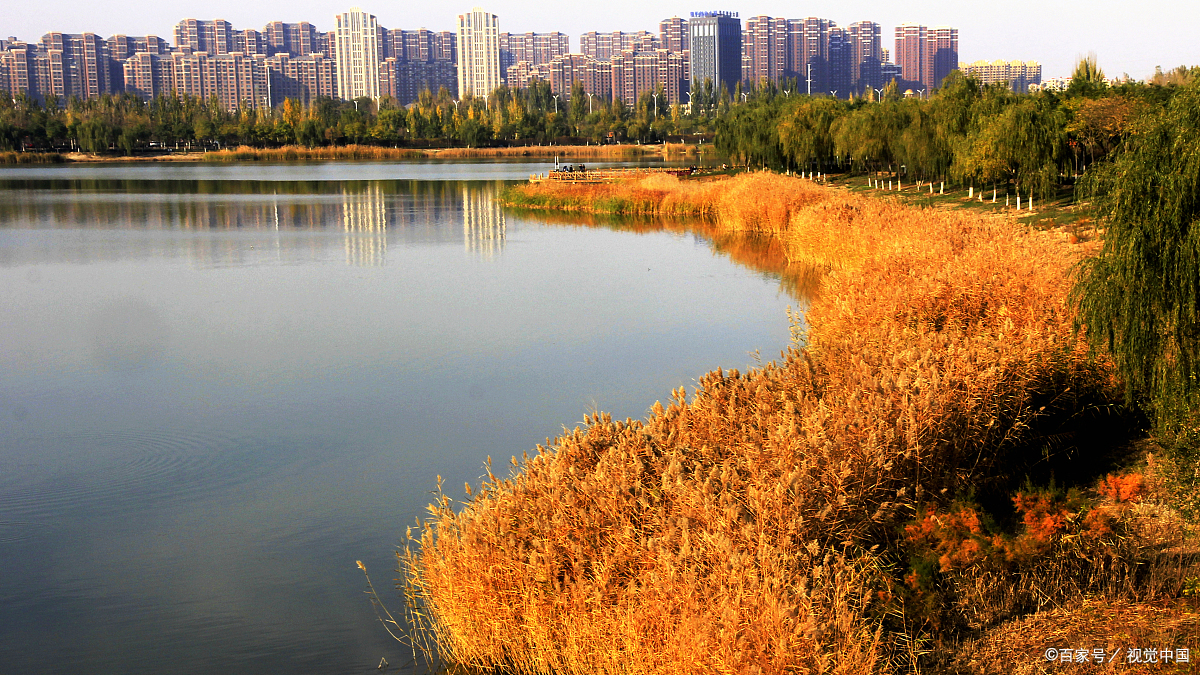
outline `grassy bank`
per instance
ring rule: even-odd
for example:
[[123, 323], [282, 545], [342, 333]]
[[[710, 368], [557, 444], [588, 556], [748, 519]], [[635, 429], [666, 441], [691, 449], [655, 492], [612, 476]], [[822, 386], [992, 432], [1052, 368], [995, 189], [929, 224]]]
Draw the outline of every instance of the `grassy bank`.
[[7, 152], [0, 152], [0, 165], [21, 164], [39, 164], [62, 163], [66, 161], [65, 157], [58, 153], [53, 153], [13, 152], [9, 151]]
[[405, 563], [409, 591], [423, 609], [416, 621], [436, 634], [440, 651], [450, 662], [520, 673], [868, 672], [950, 667], [958, 649], [1017, 617], [1099, 596], [1140, 603], [1180, 597], [1187, 579], [1199, 576], [1190, 526], [1168, 504], [1150, 474], [1122, 471], [1129, 419], [1122, 414], [1108, 364], [1091, 356], [1073, 333], [1067, 298], [1072, 266], [1091, 249], [1062, 233], [1034, 231], [1012, 220], [905, 206], [770, 173], [701, 183], [658, 176], [636, 183], [596, 186], [537, 184], [506, 192], [507, 202], [525, 207], [702, 217], [713, 233], [749, 233], [771, 239], [794, 269], [822, 270], [821, 288], [806, 310], [809, 332], [780, 358], [748, 373], [714, 371], [703, 376], [692, 397], [681, 389], [639, 422], [596, 415], [514, 465], [510, 476], [489, 476], [461, 509], [443, 494]]
[[328, 160], [382, 160], [427, 159], [490, 158], [520, 157], [621, 160], [650, 156], [688, 156], [696, 154], [696, 146], [681, 144], [647, 145], [626, 145], [526, 146], [477, 148], [452, 148], [430, 149], [394, 148], [360, 145], [307, 148], [303, 146], [289, 146], [263, 149], [244, 146], [235, 149], [204, 153], [204, 161], [269, 161], [274, 162]]

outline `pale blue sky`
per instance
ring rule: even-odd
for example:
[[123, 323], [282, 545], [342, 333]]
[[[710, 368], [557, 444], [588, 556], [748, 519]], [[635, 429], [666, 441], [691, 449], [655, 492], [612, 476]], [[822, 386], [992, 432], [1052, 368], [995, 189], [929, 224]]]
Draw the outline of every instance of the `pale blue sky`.
[[[884, 47], [892, 47], [891, 29], [900, 23], [947, 24], [959, 28], [962, 61], [1005, 59], [1041, 61], [1044, 77], [1068, 76], [1078, 55], [1095, 50], [1107, 75], [1129, 74], [1138, 80], [1150, 76], [1157, 64], [1167, 69], [1183, 64], [1200, 65], [1200, 43], [1193, 34], [1200, 23], [1200, 2], [1148, 0], [1136, 3], [1113, 0], [1055, 2], [1051, 0], [1013, 0], [989, 3], [937, 0], [870, 2], [863, 0], [801, 4], [779, 0], [747, 0], [700, 4], [661, 0], [610, 0], [602, 2], [564, 2], [493, 0], [481, 5], [499, 16], [501, 29], [514, 32], [559, 30], [570, 34], [572, 50], [578, 51], [578, 35], [589, 30], [656, 30], [660, 19], [700, 10], [736, 10], [743, 19], [760, 14], [793, 18], [820, 16], [844, 25], [860, 20], [873, 20], [884, 26]], [[324, 31], [333, 28], [333, 16], [353, 5], [325, 0], [298, 0], [269, 3], [226, 0], [191, 1], [171, 0], [116, 3], [76, 0], [43, 0], [39, 2], [8, 0], [0, 20], [0, 35], [34, 41], [48, 31], [140, 34], [156, 34], [170, 41], [172, 27], [180, 18], [224, 18], [239, 28], [260, 28], [270, 20], [311, 21]], [[359, 0], [363, 9], [377, 16], [386, 28], [452, 30], [456, 14], [469, 10], [473, 2], [378, 2]]]

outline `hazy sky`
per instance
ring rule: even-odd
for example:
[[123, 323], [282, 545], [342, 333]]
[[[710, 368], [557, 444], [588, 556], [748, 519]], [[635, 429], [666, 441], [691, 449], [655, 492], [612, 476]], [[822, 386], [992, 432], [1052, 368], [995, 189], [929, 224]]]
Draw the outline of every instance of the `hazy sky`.
[[[1051, 0], [1010, 0], [992, 3], [940, 0], [917, 0], [882, 3], [862, 0], [800, 4], [776, 0], [738, 0], [734, 2], [696, 4], [662, 0], [618, 0], [574, 2], [490, 0], [481, 6], [499, 16], [501, 30], [514, 32], [559, 30], [570, 34], [572, 51], [579, 51], [578, 35], [589, 30], [656, 30], [660, 19], [700, 10], [731, 10], [743, 19], [760, 14], [790, 18], [817, 16], [845, 25], [860, 20], [873, 20], [884, 26], [884, 47], [893, 48], [892, 28], [900, 23], [945, 24], [959, 28], [961, 60], [1035, 60], [1043, 63], [1043, 77], [1068, 76], [1078, 55], [1094, 50], [1107, 76], [1127, 74], [1139, 80], [1150, 76], [1157, 64], [1166, 69], [1185, 64], [1200, 64], [1200, 45], [1194, 31], [1200, 23], [1200, 3], [1160, 0], [1127, 1], [1105, 0], [1058, 2]], [[92, 0], [44, 0], [37, 2], [8, 0], [0, 20], [0, 35], [34, 41], [48, 31], [141, 35], [156, 34], [170, 41], [174, 24], [182, 18], [226, 19], [237, 28], [260, 28], [270, 20], [309, 21], [324, 31], [333, 28], [333, 16], [352, 4], [317, 0], [269, 3], [226, 0], [168, 0], [115, 3]], [[363, 10], [375, 14], [386, 28], [453, 30], [456, 14], [470, 10], [472, 2], [376, 2], [361, 0]]]

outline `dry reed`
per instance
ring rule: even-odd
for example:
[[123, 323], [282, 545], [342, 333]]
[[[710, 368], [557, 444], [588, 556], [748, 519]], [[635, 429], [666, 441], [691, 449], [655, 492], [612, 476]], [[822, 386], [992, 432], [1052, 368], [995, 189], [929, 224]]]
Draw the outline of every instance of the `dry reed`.
[[6, 152], [0, 152], [0, 164], [35, 164], [62, 163], [66, 161], [65, 157], [61, 154], [55, 153], [17, 152], [8, 151]]
[[353, 145], [323, 147], [287, 146], [276, 148], [254, 148], [246, 145], [233, 149], [204, 153], [204, 161], [270, 161], [274, 162], [326, 160], [381, 160], [527, 157], [547, 158], [554, 157], [570, 158], [625, 159], [653, 155], [687, 154], [679, 147], [640, 145], [522, 146], [479, 148], [446, 148], [434, 149], [396, 148], [351, 144]]
[[616, 421], [600, 413], [519, 462], [505, 479], [489, 474], [466, 506], [456, 510], [444, 494], [403, 560], [409, 582], [427, 604], [427, 623], [446, 659], [459, 664], [522, 673], [869, 673], [888, 667], [902, 638], [915, 655], [922, 629], [893, 631], [890, 647], [881, 635], [889, 621], [910, 628], [910, 608], [897, 600], [897, 530], [941, 495], [961, 494], [996, 479], [1045, 414], [1111, 389], [1106, 364], [1093, 360], [1072, 332], [1066, 297], [1070, 268], [1082, 251], [1055, 234], [1031, 232], [1014, 223], [911, 208], [818, 187], [798, 179], [760, 173], [715, 182], [692, 182], [661, 176], [623, 185], [532, 185], [507, 194], [510, 202], [541, 208], [704, 216], [715, 231], [764, 233], [778, 240], [789, 260], [826, 269], [822, 289], [807, 310], [807, 343], [746, 374], [718, 370], [704, 375], [690, 400], [682, 388], [643, 421]]

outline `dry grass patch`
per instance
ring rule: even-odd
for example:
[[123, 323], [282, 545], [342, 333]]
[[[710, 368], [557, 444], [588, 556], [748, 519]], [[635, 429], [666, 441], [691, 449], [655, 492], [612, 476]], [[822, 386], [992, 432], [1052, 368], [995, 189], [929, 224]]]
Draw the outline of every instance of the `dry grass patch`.
[[[755, 233], [777, 239], [787, 259], [826, 270], [821, 290], [808, 309], [807, 343], [748, 373], [714, 371], [704, 376], [690, 399], [682, 389], [640, 421], [594, 417], [518, 462], [506, 478], [491, 474], [461, 509], [443, 495], [404, 561], [410, 590], [423, 600], [423, 626], [435, 632], [442, 655], [452, 662], [519, 673], [866, 673], [913, 666], [928, 640], [941, 641], [940, 661], [972, 620], [963, 613], [982, 609], [987, 616], [977, 629], [1026, 609], [1028, 598], [977, 592], [974, 599], [996, 607], [970, 608], [970, 587], [1004, 585], [1025, 568], [953, 566], [923, 581], [907, 557], [916, 548], [903, 533], [918, 516], [952, 508], [954, 498], [975, 493], [1008, 496], [1023, 475], [1045, 476], [1048, 458], [1043, 441], [1073, 433], [1083, 411], [1116, 395], [1105, 363], [1094, 360], [1073, 333], [1066, 299], [1071, 267], [1084, 251], [1060, 237], [1007, 222], [906, 207], [824, 189], [799, 179], [757, 174], [703, 183], [658, 176], [625, 185], [529, 186], [508, 193], [509, 202], [600, 211], [629, 207], [645, 213], [703, 215], [712, 231]], [[1089, 593], [1104, 570], [1082, 564], [1056, 569], [1042, 595], [1062, 598]], [[1051, 546], [1031, 558], [1034, 569], [1059, 551]], [[1047, 541], [1059, 545], [1070, 533], [1055, 530]], [[1067, 465], [1051, 456], [1051, 470]]]

